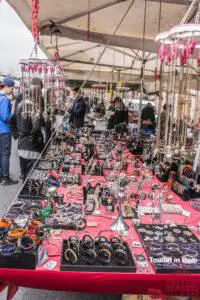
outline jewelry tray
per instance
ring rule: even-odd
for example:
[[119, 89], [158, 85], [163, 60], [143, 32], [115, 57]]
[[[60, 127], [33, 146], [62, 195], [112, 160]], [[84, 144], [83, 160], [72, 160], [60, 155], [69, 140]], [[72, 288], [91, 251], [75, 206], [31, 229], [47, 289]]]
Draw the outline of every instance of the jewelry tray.
[[[51, 217], [50, 217], [45, 220], [45, 224], [48, 228], [55, 229], [72, 230], [77, 230], [79, 231], [85, 229], [83, 228], [84, 229], [79, 229], [76, 227], [71, 223], [67, 225], [68, 224], [63, 224], [59, 223], [55, 224], [56, 223], [52, 224], [48, 221], [51, 220]], [[78, 206], [79, 213], [82, 217], [83, 219], [83, 209], [82, 204], [76, 204], [77, 208]], [[69, 205], [70, 207], [70, 204]]]
[[[144, 247], [146, 254], [156, 273], [200, 273], [200, 242], [193, 233], [189, 230], [187, 226], [179, 225], [171, 227], [164, 225], [138, 225], [136, 228]], [[155, 247], [155, 243], [156, 244], [161, 247], [160, 253], [156, 257], [151, 251], [151, 247]], [[190, 260], [189, 257], [189, 253], [196, 251], [197, 256]], [[169, 250], [171, 244], [176, 245], [175, 249]], [[172, 236], [172, 241], [166, 240], [167, 236]], [[187, 233], [187, 235], [183, 233]]]
[[36, 267], [38, 259], [37, 250], [32, 253], [26, 253], [20, 252], [11, 256], [8, 256], [6, 257], [0, 254], [0, 268], [6, 268], [23, 269], [27, 269], [34, 270]]
[[126, 242], [123, 243], [126, 248], [126, 252], [128, 256], [128, 260], [127, 265], [119, 265], [112, 255], [111, 260], [111, 261], [109, 265], [105, 264], [103, 264], [97, 260], [96, 260], [95, 264], [91, 265], [85, 263], [83, 259], [80, 258], [78, 262], [76, 264], [72, 264], [67, 262], [64, 255], [65, 251], [67, 248], [67, 240], [63, 240], [62, 244], [62, 248], [60, 264], [60, 270], [63, 271], [85, 272], [112, 272], [135, 273], [136, 271], [136, 266], [131, 252]]
[[33, 190], [30, 192], [29, 193], [28, 187], [26, 182], [18, 197], [21, 199], [25, 199], [36, 200], [36, 201], [45, 199], [45, 197], [46, 196], [42, 195], [42, 190], [44, 183], [45, 182], [41, 182], [37, 192]]

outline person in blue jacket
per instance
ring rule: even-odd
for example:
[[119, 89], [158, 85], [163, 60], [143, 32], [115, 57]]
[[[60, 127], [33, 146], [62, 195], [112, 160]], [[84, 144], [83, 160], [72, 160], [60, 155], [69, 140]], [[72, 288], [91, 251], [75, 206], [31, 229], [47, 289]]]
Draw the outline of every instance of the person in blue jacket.
[[9, 126], [8, 122], [12, 116], [12, 112], [10, 98], [8, 98], [12, 96], [13, 90], [15, 83], [11, 78], [4, 78], [2, 84], [0, 92], [0, 183], [2, 183], [2, 185], [8, 185], [15, 184], [19, 181], [16, 181], [10, 178], [9, 173], [10, 151], [11, 153], [11, 135]]

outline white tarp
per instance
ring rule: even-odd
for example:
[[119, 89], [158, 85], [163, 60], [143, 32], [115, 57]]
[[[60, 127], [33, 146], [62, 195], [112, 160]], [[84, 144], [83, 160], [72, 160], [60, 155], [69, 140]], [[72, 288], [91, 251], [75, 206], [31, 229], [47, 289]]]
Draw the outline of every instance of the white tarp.
[[[58, 37], [58, 44], [61, 60], [61, 64], [66, 73], [70, 78], [85, 79], [87, 75], [95, 63], [99, 55], [103, 50], [105, 45], [109, 40], [130, 4], [133, 0], [40, 0], [40, 13], [39, 18], [41, 37], [40, 35], [41, 47], [50, 58], [54, 58], [56, 41], [55, 34], [51, 37], [52, 33], [57, 33]], [[126, 17], [112, 39], [108, 48], [101, 59], [99, 64], [95, 69], [90, 79], [102, 81], [117, 80], [121, 76], [124, 81], [138, 81], [140, 78], [140, 74], [143, 44], [144, 10], [145, 0], [135, 0]], [[160, 0], [147, 1], [146, 26], [144, 47], [146, 51], [145, 56], [147, 60], [145, 67], [145, 76], [148, 78], [153, 78], [153, 71], [155, 66], [157, 49], [154, 39], [158, 32]], [[164, 3], [167, 2], [181, 3], [185, 0], [168, 1], [162, 0], [161, 19], [160, 27], [161, 31], [167, 30], [178, 23], [183, 16], [186, 6], [181, 4]], [[32, 12], [31, 5], [32, 0], [6, 0], [16, 11], [29, 29], [31, 31], [32, 21], [31, 16]], [[89, 6], [91, 11], [90, 18], [90, 33], [88, 42], [88, 12]]]

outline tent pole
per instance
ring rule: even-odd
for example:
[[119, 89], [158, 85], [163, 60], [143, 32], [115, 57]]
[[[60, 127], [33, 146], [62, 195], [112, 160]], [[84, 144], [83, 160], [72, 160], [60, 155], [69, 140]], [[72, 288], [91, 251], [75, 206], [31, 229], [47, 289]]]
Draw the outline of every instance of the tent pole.
[[145, 0], [144, 15], [143, 32], [143, 41], [142, 57], [141, 74], [141, 81], [140, 86], [141, 84], [140, 95], [139, 111], [138, 122], [138, 134], [139, 134], [141, 126], [141, 120], [142, 102], [142, 95], [144, 88], [144, 76], [145, 62], [146, 64], [145, 57], [145, 40], [146, 26], [146, 22], [147, 4], [147, 0]]

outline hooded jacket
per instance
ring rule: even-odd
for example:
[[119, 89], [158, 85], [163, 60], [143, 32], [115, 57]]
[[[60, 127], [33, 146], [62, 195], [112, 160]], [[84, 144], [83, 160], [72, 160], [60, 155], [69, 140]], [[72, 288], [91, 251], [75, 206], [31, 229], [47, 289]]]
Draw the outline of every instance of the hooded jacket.
[[80, 128], [84, 126], [84, 119], [86, 112], [86, 105], [83, 98], [79, 98], [81, 99], [75, 101], [72, 106], [69, 110], [70, 116], [69, 123], [72, 123], [74, 128]]
[[10, 129], [8, 123], [12, 115], [11, 109], [11, 105], [10, 100], [4, 93], [0, 93], [0, 134], [6, 134], [10, 133]]

